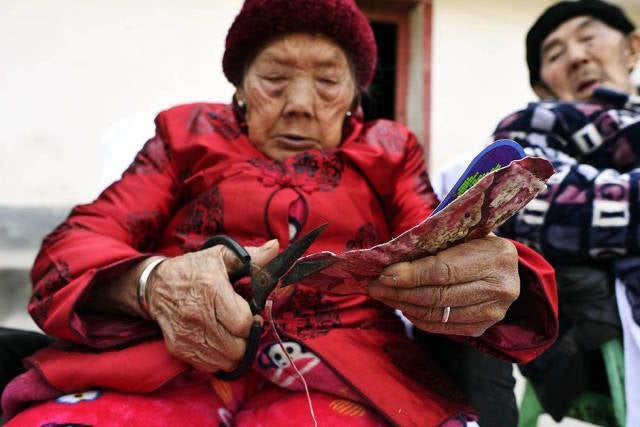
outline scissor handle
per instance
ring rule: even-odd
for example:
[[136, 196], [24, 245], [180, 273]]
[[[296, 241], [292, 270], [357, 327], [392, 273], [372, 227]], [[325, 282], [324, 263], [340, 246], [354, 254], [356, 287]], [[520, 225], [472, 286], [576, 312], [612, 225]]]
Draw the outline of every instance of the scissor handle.
[[222, 245], [228, 248], [241, 260], [242, 266], [238, 269], [229, 275], [229, 279], [232, 284], [240, 279], [251, 275], [251, 257], [242, 245], [241, 245], [234, 239], [227, 235], [221, 234], [209, 238], [202, 246], [201, 249], [205, 249], [217, 245]]
[[262, 324], [256, 321], [254, 321], [251, 328], [246, 350], [242, 359], [233, 371], [228, 372], [226, 371], [219, 371], [214, 375], [218, 378], [224, 381], [232, 381], [241, 377], [251, 366], [256, 356], [260, 339], [262, 334], [263, 328]]

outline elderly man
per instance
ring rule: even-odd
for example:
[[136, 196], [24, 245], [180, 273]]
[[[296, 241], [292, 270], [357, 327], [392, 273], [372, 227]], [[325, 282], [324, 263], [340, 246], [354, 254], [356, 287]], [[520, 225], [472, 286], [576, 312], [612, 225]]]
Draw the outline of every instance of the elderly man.
[[[549, 181], [548, 189], [500, 231], [504, 235], [517, 238], [541, 252], [557, 269], [561, 318], [561, 336], [555, 346], [523, 369], [537, 386], [543, 406], [557, 420], [563, 417], [574, 396], [590, 385], [582, 378], [591, 371], [592, 363], [589, 352], [618, 334], [619, 320], [624, 334], [627, 406], [627, 425], [640, 425], [640, 384], [639, 380], [640, 330], [640, 98], [630, 76], [640, 54], [640, 37], [631, 21], [620, 8], [599, 0], [561, 1], [548, 8], [530, 29], [526, 41], [531, 87], [544, 100], [509, 116], [498, 125], [494, 138], [515, 138], [525, 149], [527, 154], [546, 157], [555, 165], [556, 173]], [[543, 386], [554, 378], [564, 378], [552, 387]]]

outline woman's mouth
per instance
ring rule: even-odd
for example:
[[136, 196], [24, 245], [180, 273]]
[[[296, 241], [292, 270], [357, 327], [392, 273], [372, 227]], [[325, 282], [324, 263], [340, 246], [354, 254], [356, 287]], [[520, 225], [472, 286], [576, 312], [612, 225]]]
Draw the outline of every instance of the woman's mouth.
[[286, 146], [291, 148], [298, 149], [304, 149], [311, 148], [315, 146], [315, 141], [306, 137], [300, 135], [290, 134], [284, 134], [279, 136], [280, 141]]

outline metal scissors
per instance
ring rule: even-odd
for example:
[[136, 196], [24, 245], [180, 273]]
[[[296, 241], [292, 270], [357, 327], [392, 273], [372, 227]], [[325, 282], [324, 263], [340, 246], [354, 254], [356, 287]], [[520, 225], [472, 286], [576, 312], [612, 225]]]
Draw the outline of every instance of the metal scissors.
[[[251, 257], [242, 245], [232, 238], [226, 235], [216, 235], [205, 242], [201, 249], [208, 248], [217, 245], [223, 245], [231, 250], [242, 262], [241, 267], [229, 275], [229, 279], [232, 284], [245, 277], [251, 277], [252, 298], [249, 303], [252, 314], [256, 314], [264, 309], [268, 296], [276, 287], [280, 279], [289, 269], [304, 253], [326, 227], [327, 223], [317, 227], [291, 244], [263, 267], [257, 266], [251, 262]], [[259, 343], [263, 330], [263, 325], [255, 320], [251, 328], [246, 351], [241, 361], [232, 372], [220, 371], [215, 374], [220, 380], [231, 381], [237, 379], [251, 366], [256, 355]], [[313, 269], [305, 269], [305, 274], [297, 274], [300, 279], [314, 273]]]

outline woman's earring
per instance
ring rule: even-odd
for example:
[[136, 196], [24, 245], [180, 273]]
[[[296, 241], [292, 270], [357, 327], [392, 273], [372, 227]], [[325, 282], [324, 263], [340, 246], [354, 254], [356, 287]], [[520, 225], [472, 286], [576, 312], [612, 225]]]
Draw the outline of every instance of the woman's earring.
[[242, 132], [246, 134], [248, 130], [248, 127], [246, 121], [246, 107], [245, 102], [241, 100], [234, 94], [232, 103], [233, 107], [233, 112]]
[[349, 118], [352, 116], [352, 112], [349, 110], [348, 110], [345, 115], [348, 119]]

